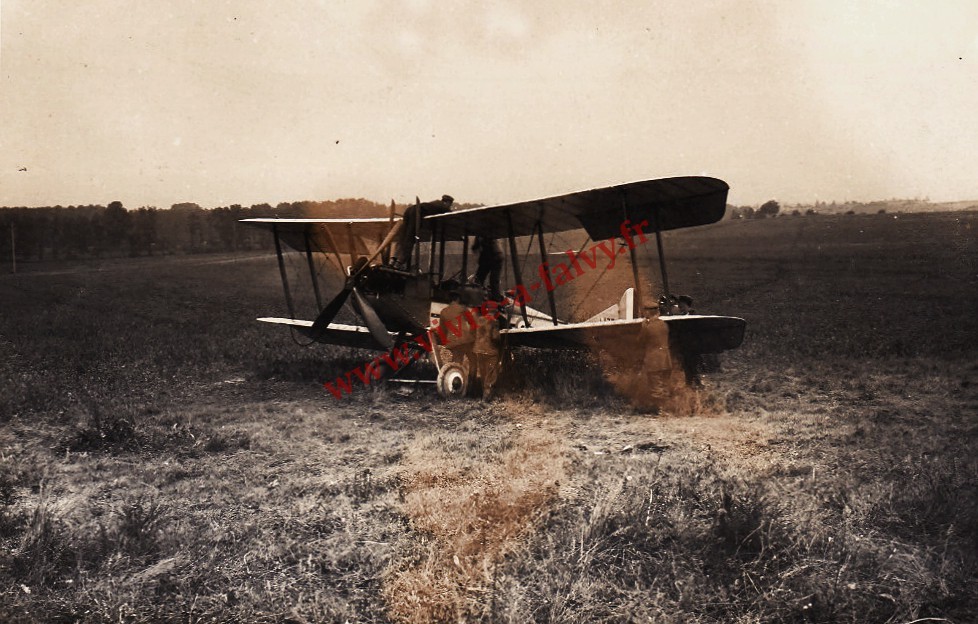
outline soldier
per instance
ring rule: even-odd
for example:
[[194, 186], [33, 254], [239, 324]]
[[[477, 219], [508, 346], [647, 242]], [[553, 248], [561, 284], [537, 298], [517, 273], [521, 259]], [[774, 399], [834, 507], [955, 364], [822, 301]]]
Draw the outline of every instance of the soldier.
[[420, 227], [424, 227], [423, 218], [430, 216], [450, 212], [454, 199], [448, 195], [443, 195], [441, 199], [423, 203], [418, 203], [408, 206], [403, 216], [403, 226], [398, 243], [397, 251], [394, 257], [393, 264], [396, 268], [407, 269], [410, 265], [412, 252], [416, 241], [416, 236], [420, 233], [415, 231], [416, 221], [420, 221]]
[[503, 264], [503, 255], [495, 239], [487, 237], [479, 236], [475, 240], [472, 246], [472, 251], [479, 251], [477, 271], [475, 278], [477, 283], [484, 288], [486, 278], [489, 277], [490, 298], [496, 300], [501, 299], [500, 286], [500, 274]]

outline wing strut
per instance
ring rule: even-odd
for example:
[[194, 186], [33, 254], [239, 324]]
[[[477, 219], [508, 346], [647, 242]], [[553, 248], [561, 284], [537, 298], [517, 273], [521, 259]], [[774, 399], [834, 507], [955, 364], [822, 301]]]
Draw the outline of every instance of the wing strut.
[[352, 224], [347, 222], [346, 226], [348, 238], [348, 242], [350, 246], [350, 266], [352, 267], [356, 265], [356, 257], [357, 251], [353, 231]]
[[[390, 228], [393, 228], [394, 224], [395, 208], [395, 203], [393, 199], [392, 199], [389, 210], [389, 220]], [[382, 261], [385, 265], [389, 264], [390, 256], [390, 251], [389, 247], [382, 247]]]
[[340, 272], [345, 275], [346, 272], [343, 266], [342, 258], [339, 252], [339, 248], [328, 226], [324, 224], [322, 230], [326, 235], [329, 244], [333, 252], [335, 261]]
[[313, 259], [312, 256], [311, 243], [308, 230], [305, 230], [304, 234], [306, 251], [307, 261], [314, 290], [317, 305], [317, 309], [322, 309], [321, 295], [318, 282]]
[[273, 231], [274, 239], [278, 262], [285, 295], [287, 305], [291, 319], [295, 320], [295, 315], [294, 306], [288, 282], [281, 245], [277, 229], [277, 225], [273, 225]]
[[668, 299], [670, 295], [670, 290], [669, 288], [662, 240], [658, 205], [654, 206], [652, 210], [656, 239], [660, 270], [662, 276], [664, 293]]
[[[637, 251], [635, 245], [629, 245], [635, 293], [632, 314], [636, 318], [644, 314], [644, 309], [643, 290], [641, 286], [639, 273]], [[630, 222], [630, 217], [626, 197], [622, 193], [622, 204], [625, 220]], [[658, 237], [660, 233], [656, 217], [656, 233]], [[653, 212], [657, 215], [657, 208], [653, 208]], [[660, 262], [662, 257], [660, 248]]]
[[544, 244], [543, 229], [542, 222], [538, 221], [537, 234], [538, 241], [541, 258], [541, 270], [546, 271], [548, 275], [545, 286], [547, 291], [548, 299], [553, 325], [558, 325], [555, 298], [553, 292], [553, 288], [549, 286], [550, 282], [549, 270], [549, 264], [547, 259], [546, 248]]
[[429, 282], [431, 281], [431, 277], [434, 273], [436, 240], [436, 235], [438, 228], [438, 224], [432, 224], [431, 231], [432, 229], [429, 247], [428, 272], [429, 278]]
[[[415, 240], [414, 251], [414, 260], [411, 269], [416, 271], [420, 271], [420, 264], [421, 260], [420, 251], [420, 227], [421, 219], [420, 200], [416, 195], [416, 199], [413, 228], [413, 235]], [[403, 260], [408, 263], [411, 263], [411, 259], [409, 258]]]
[[445, 229], [443, 224], [439, 229], [440, 230], [439, 243], [440, 246], [439, 251], [438, 274], [438, 280], [441, 281], [444, 277], [445, 255], [445, 249], [446, 245], [444, 231]]
[[[507, 220], [509, 245], [511, 254], [514, 273], [514, 277], [517, 287], [524, 287], [519, 265], [519, 258], [515, 241], [511, 212], [506, 210]], [[523, 320], [526, 327], [530, 327], [530, 323], [528, 319], [525, 302], [521, 302], [520, 309]]]

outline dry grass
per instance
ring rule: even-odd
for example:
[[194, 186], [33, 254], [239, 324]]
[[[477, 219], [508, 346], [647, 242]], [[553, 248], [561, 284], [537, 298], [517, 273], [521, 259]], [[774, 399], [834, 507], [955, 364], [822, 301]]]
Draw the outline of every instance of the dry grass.
[[520, 422], [505, 425], [490, 441], [456, 434], [426, 437], [409, 446], [403, 462], [404, 509], [413, 530], [423, 537], [402, 562], [388, 571], [385, 591], [392, 617], [398, 621], [419, 622], [483, 619], [496, 611], [496, 581], [502, 557], [513, 550], [556, 499], [565, 476], [563, 436], [531, 406], [510, 406], [521, 411]]
[[924, 617], [968, 622], [978, 601], [978, 367], [974, 366], [978, 267], [977, 215], [791, 219], [728, 223], [666, 237], [674, 287], [697, 296], [697, 309], [744, 316], [750, 321], [747, 341], [688, 403], [648, 415], [617, 395], [596, 358], [521, 352], [506, 396], [493, 402], [442, 402], [426, 392], [373, 387], [337, 404], [320, 383], [367, 359], [366, 353], [295, 346], [278, 330], [253, 323], [256, 314], [282, 314], [274, 258], [201, 264], [157, 259], [129, 273], [124, 262], [97, 270], [0, 277], [0, 620], [13, 622], [204, 621], [283, 622], [424, 620], [733, 622], [906, 622]]
[[[974, 582], [978, 567], [973, 529], [978, 493], [971, 484], [978, 464], [968, 452], [978, 432], [974, 419], [952, 426], [938, 409], [928, 424], [915, 417], [920, 432], [914, 439], [903, 434], [901, 425], [888, 419], [875, 425], [888, 431], [870, 432], [864, 422], [828, 426], [821, 405], [809, 403], [803, 408], [774, 414], [735, 410], [733, 417], [717, 414], [649, 419], [626, 413], [601, 422], [600, 432], [584, 415], [572, 415], [569, 435], [579, 453], [569, 482], [587, 485], [572, 489], [526, 546], [511, 556], [500, 582], [506, 607], [497, 619], [504, 621], [836, 621], [843, 620], [897, 622], [931, 616], [966, 622], [977, 599]], [[929, 381], [887, 376], [905, 391], [921, 392]], [[903, 439], [903, 446], [879, 444], [896, 436]], [[954, 414], [955, 399], [949, 396], [946, 407]]]

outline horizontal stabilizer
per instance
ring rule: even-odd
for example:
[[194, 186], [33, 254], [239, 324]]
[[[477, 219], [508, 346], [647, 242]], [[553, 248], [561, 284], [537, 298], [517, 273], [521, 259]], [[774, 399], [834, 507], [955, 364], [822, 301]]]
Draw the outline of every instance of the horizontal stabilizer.
[[741, 318], [735, 317], [689, 314], [691, 315], [668, 315], [658, 317], [668, 325], [671, 337], [682, 351], [689, 353], [718, 353], [722, 351], [738, 348], [743, 343], [746, 327], [746, 321]]

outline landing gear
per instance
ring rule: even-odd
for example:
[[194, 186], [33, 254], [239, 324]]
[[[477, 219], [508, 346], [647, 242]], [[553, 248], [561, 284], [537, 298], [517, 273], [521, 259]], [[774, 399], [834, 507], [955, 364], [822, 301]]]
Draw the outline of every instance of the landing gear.
[[463, 364], [456, 362], [448, 362], [440, 368], [436, 384], [439, 395], [443, 398], [461, 398], [466, 396], [469, 390], [471, 380], [468, 368]]
[[436, 385], [439, 395], [444, 398], [477, 397], [488, 398], [497, 380], [502, 363], [503, 346], [497, 320], [481, 316], [475, 307], [466, 307], [456, 301], [440, 310], [439, 324], [435, 330], [429, 330], [429, 337], [434, 344], [436, 335], [440, 340], [431, 352], [431, 358], [438, 370]]

